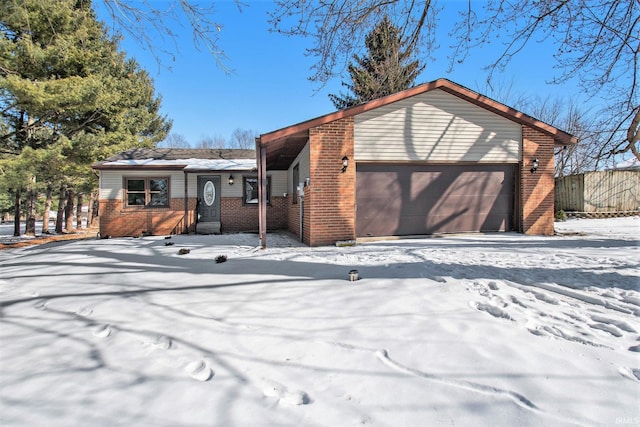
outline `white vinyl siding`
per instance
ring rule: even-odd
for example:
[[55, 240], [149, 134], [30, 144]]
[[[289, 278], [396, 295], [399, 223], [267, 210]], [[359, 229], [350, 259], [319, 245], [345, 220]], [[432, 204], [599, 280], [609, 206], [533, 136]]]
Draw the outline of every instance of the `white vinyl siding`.
[[[229, 172], [220, 173], [212, 172], [188, 173], [188, 198], [197, 198], [197, 178], [199, 175], [204, 176], [220, 176], [221, 182], [221, 197], [242, 197], [242, 180], [243, 172], [240, 171], [228, 173]], [[230, 186], [228, 182], [231, 174], [234, 179], [234, 184]], [[181, 195], [184, 194], [184, 186], [181, 191]]]
[[521, 126], [516, 123], [438, 89], [393, 103], [355, 116], [355, 161], [422, 161], [445, 162], [519, 162], [520, 156]]
[[170, 177], [170, 186], [169, 193], [171, 198], [182, 198], [184, 193], [184, 173], [181, 171], [162, 171], [142, 170], [138, 171], [130, 170], [120, 170], [112, 171], [103, 169], [100, 173], [100, 199], [108, 199], [112, 200], [117, 199], [122, 199], [124, 190], [123, 187], [124, 184], [123, 177], [142, 177], [147, 178], [160, 177], [158, 178]]
[[[118, 199], [123, 197], [123, 177], [170, 177], [170, 192], [171, 198], [183, 198], [184, 194], [184, 183], [185, 175], [183, 171], [141, 170], [137, 171], [131, 170], [102, 170], [100, 173], [100, 199]], [[197, 175], [221, 176], [221, 197], [242, 197], [242, 179], [243, 175], [256, 174], [247, 170], [246, 172], [239, 171], [230, 173], [226, 172], [222, 173], [188, 173], [188, 198], [197, 198]], [[271, 177], [274, 196], [280, 196], [287, 191], [287, 171], [272, 171], [267, 174]], [[234, 176], [234, 185], [228, 185], [229, 174]]]
[[[197, 197], [197, 176], [202, 175], [221, 176], [221, 197], [225, 198], [230, 197], [243, 197], [243, 176], [257, 176], [257, 173], [252, 171], [239, 171], [230, 173], [226, 172], [222, 173], [202, 173], [198, 174], [192, 173], [188, 173], [188, 195], [191, 199]], [[272, 192], [272, 196], [282, 196], [286, 189], [286, 171], [269, 171], [267, 175], [271, 178]], [[234, 185], [228, 185], [229, 175], [232, 175], [234, 179]], [[184, 194], [184, 187], [183, 188], [180, 194]], [[182, 185], [185, 186], [183, 181]]]
[[288, 192], [287, 187], [287, 171], [275, 170], [267, 173], [268, 176], [271, 177], [271, 193], [272, 197], [283, 197], [284, 193]]

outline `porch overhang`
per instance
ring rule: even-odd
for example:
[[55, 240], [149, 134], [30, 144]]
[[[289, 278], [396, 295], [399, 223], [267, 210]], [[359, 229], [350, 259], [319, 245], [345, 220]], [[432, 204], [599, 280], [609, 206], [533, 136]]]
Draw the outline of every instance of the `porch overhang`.
[[305, 146], [309, 137], [308, 129], [292, 135], [288, 135], [278, 139], [268, 141], [268, 144], [260, 138], [259, 146], [266, 148], [266, 166], [267, 170], [287, 170]]

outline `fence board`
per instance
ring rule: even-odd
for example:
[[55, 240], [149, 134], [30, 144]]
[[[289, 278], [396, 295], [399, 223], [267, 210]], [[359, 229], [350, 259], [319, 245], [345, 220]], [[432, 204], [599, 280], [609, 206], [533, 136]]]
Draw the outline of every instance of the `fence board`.
[[563, 177], [556, 179], [555, 200], [557, 210], [585, 212], [612, 212], [635, 211], [640, 209], [640, 171], [604, 171], [602, 172], [591, 172]]

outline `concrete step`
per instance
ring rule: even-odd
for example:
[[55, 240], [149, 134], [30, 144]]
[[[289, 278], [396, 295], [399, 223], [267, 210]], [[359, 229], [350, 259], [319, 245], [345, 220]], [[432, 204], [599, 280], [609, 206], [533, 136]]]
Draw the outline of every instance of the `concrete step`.
[[220, 222], [218, 221], [216, 222], [199, 222], [196, 226], [196, 234], [220, 234], [221, 226]]

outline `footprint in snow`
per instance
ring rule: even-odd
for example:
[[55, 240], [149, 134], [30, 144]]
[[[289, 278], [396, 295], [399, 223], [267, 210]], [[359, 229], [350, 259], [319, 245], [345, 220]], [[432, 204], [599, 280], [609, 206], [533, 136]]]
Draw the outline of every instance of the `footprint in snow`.
[[92, 333], [95, 336], [99, 338], [107, 338], [111, 333], [111, 329], [109, 325], [107, 324], [102, 324], [104, 325], [99, 325], [93, 328]]
[[467, 290], [476, 292], [477, 293], [482, 296], [488, 297], [490, 293], [486, 286], [479, 282], [475, 281], [474, 280], [467, 288]]
[[510, 296], [510, 298], [511, 302], [522, 307], [523, 308], [528, 308], [526, 305], [521, 302], [518, 298], [514, 296]]
[[505, 311], [499, 307], [489, 304], [478, 302], [474, 302], [470, 302], [470, 306], [480, 311], [484, 311], [492, 316], [497, 318], [501, 318], [513, 321], [515, 320]]
[[163, 335], [159, 335], [150, 343], [152, 347], [165, 350], [172, 348], [173, 344], [172, 340], [168, 337]]
[[92, 314], [93, 312], [93, 310], [91, 308], [87, 307], [83, 307], [75, 311], [75, 315], [76, 314], [80, 316], [88, 316]]
[[46, 310], [47, 306], [47, 301], [45, 300], [39, 300], [32, 306], [36, 309], [41, 310]]
[[610, 334], [615, 337], [619, 337], [623, 336], [619, 329], [615, 326], [610, 324], [600, 323], [597, 323], [593, 324], [589, 324], [589, 327], [593, 329], [601, 330]]
[[554, 305], [559, 305], [559, 300], [555, 298], [540, 292], [532, 292], [536, 299]]
[[311, 403], [311, 399], [306, 392], [299, 390], [291, 391], [287, 389], [287, 387], [272, 381], [267, 381], [262, 389], [264, 396], [275, 398], [279, 402], [292, 405], [305, 405]]
[[617, 370], [622, 376], [631, 380], [638, 381], [640, 381], [640, 369], [625, 367], [621, 367]]
[[208, 367], [206, 362], [202, 360], [199, 360], [188, 363], [185, 367], [184, 370], [193, 378], [199, 381], [205, 382], [211, 379], [215, 374], [213, 370]]
[[595, 315], [591, 315], [591, 319], [596, 322], [610, 325], [618, 328], [626, 332], [634, 333], [638, 332], [625, 322], [594, 314]]

